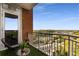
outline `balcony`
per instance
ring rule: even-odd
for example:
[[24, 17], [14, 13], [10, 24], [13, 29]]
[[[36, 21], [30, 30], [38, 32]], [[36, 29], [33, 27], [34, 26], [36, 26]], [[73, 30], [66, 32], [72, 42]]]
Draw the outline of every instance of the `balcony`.
[[[8, 43], [12, 44], [12, 46], [15, 44], [20, 45], [19, 44], [23, 42], [21, 41], [26, 41], [27, 37], [29, 40], [29, 44], [30, 52], [29, 56], [48, 56], [46, 55], [51, 56], [79, 56], [79, 38], [78, 36], [70, 35], [69, 35], [66, 33], [64, 33], [64, 35], [62, 30], [62, 34], [56, 33], [42, 33], [44, 32], [40, 33], [42, 32], [37, 33], [39, 32], [30, 33], [28, 33], [33, 31], [33, 23], [34, 25], [33, 20], [34, 20], [33, 17], [34, 16], [32, 10], [33, 12], [34, 5], [37, 5], [35, 4], [29, 4], [25, 3], [27, 4], [17, 4], [19, 5], [13, 4], [1, 4], [0, 11], [1, 9], [1, 16], [0, 20], [1, 19], [0, 23], [2, 24], [0, 27], [1, 28], [0, 31], [0, 55], [6, 56], [4, 55], [10, 55], [14, 56], [17, 55], [17, 50], [18, 52], [19, 47], [15, 48], [14, 52], [13, 50], [8, 50], [7, 48], [7, 51], [5, 46], [1, 41], [1, 39], [7, 37], [7, 35], [4, 28], [5, 26], [4, 22], [5, 20], [5, 15], [6, 15], [11, 18], [17, 18], [18, 22], [17, 29], [18, 27], [18, 31], [17, 35], [18, 33], [17, 37], [18, 36], [17, 40], [5, 40], [7, 41], [11, 41]], [[21, 7], [21, 9], [18, 9], [17, 7]], [[15, 16], [17, 17], [12, 17], [11, 15]], [[63, 13], [62, 17], [64, 15]], [[75, 24], [77, 22], [76, 20]], [[5, 7], [8, 6], [10, 7]], [[18, 6], [16, 7], [14, 6]], [[11, 23], [13, 23], [12, 21]], [[66, 21], [65, 23], [67, 23]], [[11, 27], [13, 27], [12, 25]], [[18, 14], [20, 15], [17, 15]], [[45, 17], [46, 19], [46, 16]], [[11, 43], [12, 42], [14, 43]], [[18, 44], [17, 43], [18, 41]]]
[[[9, 49], [1, 51], [0, 52], [0, 56], [18, 56], [17, 53], [17, 51], [21, 48], [17, 47], [16, 46], [15, 50], [11, 50]], [[29, 44], [30, 52], [28, 56], [48, 56], [37, 49], [30, 45]]]
[[[77, 36], [64, 34], [60, 34], [48, 33], [34, 32], [35, 33], [30, 33], [28, 34], [29, 42], [30, 54], [27, 56], [48, 56], [46, 55], [51, 56], [79, 56], [79, 37]], [[0, 55], [5, 56], [17, 56], [17, 53], [15, 52], [19, 51], [17, 50], [21, 48], [17, 47], [16, 47], [14, 51], [12, 50], [7, 50], [9, 49], [1, 51], [0, 50]]]
[[46, 33], [40, 33], [36, 32], [38, 33], [35, 32], [34, 33], [30, 33], [28, 36], [30, 40], [29, 42], [30, 44], [31, 45], [42, 52], [50, 56], [79, 56], [79, 37], [77, 36], [64, 34], [60, 34]]

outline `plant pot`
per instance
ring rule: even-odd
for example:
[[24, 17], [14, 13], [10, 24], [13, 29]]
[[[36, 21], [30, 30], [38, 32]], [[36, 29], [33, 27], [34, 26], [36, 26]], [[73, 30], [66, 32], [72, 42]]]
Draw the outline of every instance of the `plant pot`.
[[29, 55], [30, 51], [30, 49], [28, 48], [22, 48], [24, 49], [19, 49], [17, 54], [21, 56], [24, 56]]

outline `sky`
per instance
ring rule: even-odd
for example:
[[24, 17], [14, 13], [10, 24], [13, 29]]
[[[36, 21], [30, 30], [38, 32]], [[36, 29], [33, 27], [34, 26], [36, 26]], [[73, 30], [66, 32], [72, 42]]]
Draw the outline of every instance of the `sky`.
[[18, 30], [18, 20], [16, 19], [6, 17], [5, 20], [5, 30]]
[[33, 29], [36, 30], [45, 29], [45, 30], [49, 29], [54, 30], [79, 30], [79, 4], [75, 3], [40, 3], [36, 5], [33, 9]]

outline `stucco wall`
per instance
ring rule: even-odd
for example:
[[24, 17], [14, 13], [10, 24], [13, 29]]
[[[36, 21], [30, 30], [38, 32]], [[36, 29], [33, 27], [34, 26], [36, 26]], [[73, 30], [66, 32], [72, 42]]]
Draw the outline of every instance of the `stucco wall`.
[[29, 11], [29, 10], [22, 9], [22, 39], [24, 40], [28, 37], [28, 33], [32, 32], [33, 30], [33, 21], [32, 10]]

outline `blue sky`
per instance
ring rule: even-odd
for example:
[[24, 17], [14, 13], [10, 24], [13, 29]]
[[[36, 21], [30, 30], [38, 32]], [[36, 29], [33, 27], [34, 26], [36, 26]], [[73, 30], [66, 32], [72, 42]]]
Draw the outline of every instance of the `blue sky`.
[[57, 3], [48, 3], [50, 4], [46, 3], [43, 3], [41, 4], [42, 3], [38, 4], [33, 8], [33, 28], [34, 30], [45, 29], [60, 30], [58, 29], [67, 30], [79, 30], [79, 4], [73, 3], [72, 4], [68, 3], [58, 4], [60, 3], [55, 4]]
[[5, 20], [5, 30], [17, 30], [18, 28], [18, 23], [17, 19], [9, 18], [6, 17]]

